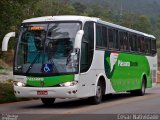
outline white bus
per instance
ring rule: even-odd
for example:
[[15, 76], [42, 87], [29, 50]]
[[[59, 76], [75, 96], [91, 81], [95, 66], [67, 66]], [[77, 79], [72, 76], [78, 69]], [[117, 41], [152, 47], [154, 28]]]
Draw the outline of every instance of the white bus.
[[[154, 36], [104, 21], [98, 18], [87, 17], [83, 16], [48, 16], [46, 17], [41, 17], [24, 20], [21, 25], [20, 30], [18, 34], [16, 48], [15, 52], [13, 74], [14, 72], [14, 92], [17, 97], [30, 98], [40, 98], [45, 105], [49, 105], [53, 104], [56, 98], [88, 98], [93, 103], [98, 105], [101, 101], [103, 95], [111, 93], [124, 92], [130, 92], [139, 95], [145, 95], [145, 89], [151, 87], [152, 83], [156, 83], [157, 78], [156, 74], [157, 70], [156, 40]], [[15, 35], [15, 32], [9, 34], [4, 38], [2, 48], [5, 52], [7, 48], [9, 38]]]

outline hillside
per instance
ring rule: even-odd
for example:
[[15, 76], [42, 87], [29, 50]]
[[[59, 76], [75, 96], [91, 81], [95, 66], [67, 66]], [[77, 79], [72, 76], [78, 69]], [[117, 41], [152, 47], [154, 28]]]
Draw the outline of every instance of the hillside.
[[80, 0], [82, 1], [76, 0], [70, 0], [73, 2], [78, 1], [76, 2], [81, 2], [81, 3], [86, 5], [87, 3], [87, 5], [92, 4], [98, 4], [103, 6], [104, 5], [108, 4], [108, 5], [114, 12], [118, 14], [122, 13], [122, 14], [126, 12], [132, 13], [143, 14], [153, 18], [157, 18], [155, 17], [160, 16], [160, 0]]

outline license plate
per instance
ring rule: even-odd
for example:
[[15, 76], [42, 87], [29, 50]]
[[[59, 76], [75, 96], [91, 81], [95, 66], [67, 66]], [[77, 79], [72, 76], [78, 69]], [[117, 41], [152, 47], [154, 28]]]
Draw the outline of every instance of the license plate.
[[48, 91], [37, 91], [37, 95], [48, 95]]

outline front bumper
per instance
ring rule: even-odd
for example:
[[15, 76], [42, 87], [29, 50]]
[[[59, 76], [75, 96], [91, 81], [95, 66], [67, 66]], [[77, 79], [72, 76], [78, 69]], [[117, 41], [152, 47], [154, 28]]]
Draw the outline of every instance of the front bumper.
[[[14, 92], [16, 97], [27, 98], [77, 98], [77, 86], [75, 85], [76, 86], [64, 87], [23, 87], [15, 86], [14, 84]], [[43, 95], [41, 95], [37, 94], [37, 91], [47, 91], [47, 94]]]

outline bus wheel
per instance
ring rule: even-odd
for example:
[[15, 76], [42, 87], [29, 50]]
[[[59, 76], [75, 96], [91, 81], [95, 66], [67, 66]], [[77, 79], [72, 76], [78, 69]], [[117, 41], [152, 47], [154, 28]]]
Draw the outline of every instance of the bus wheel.
[[102, 99], [102, 86], [101, 82], [98, 82], [98, 84], [96, 90], [96, 95], [92, 97], [89, 98], [90, 102], [93, 104], [97, 104], [101, 103]]
[[142, 96], [145, 95], [146, 87], [146, 83], [145, 79], [143, 79], [141, 88], [142, 89], [138, 90], [138, 95]]
[[146, 87], [146, 82], [144, 78], [143, 78], [142, 82], [141, 89], [133, 91], [131, 91], [131, 94], [141, 96], [145, 95]]
[[55, 99], [56, 98], [41, 98], [42, 103], [47, 106], [52, 105], [54, 103]]

